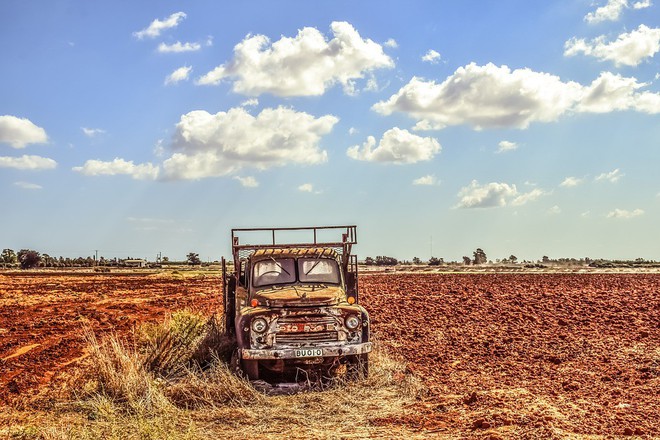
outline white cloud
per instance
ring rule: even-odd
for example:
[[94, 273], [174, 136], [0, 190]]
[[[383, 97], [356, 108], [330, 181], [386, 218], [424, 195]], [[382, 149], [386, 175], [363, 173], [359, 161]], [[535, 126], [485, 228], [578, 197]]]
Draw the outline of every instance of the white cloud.
[[607, 214], [606, 218], [624, 219], [628, 219], [636, 217], [643, 215], [645, 211], [641, 209], [635, 209], [631, 211], [617, 208]]
[[306, 165], [322, 163], [327, 160], [327, 152], [320, 149], [319, 142], [322, 136], [330, 132], [339, 119], [334, 116], [326, 115], [318, 118], [303, 112], [299, 112], [283, 107], [263, 109], [256, 117], [251, 115], [242, 106], [212, 115], [205, 111], [193, 111], [183, 115], [177, 125], [172, 147], [176, 152], [163, 163], [165, 177], [171, 179], [197, 179], [227, 175], [244, 168], [264, 169], [293, 163]]
[[149, 163], [138, 164], [136, 165], [131, 161], [127, 161], [120, 158], [116, 158], [112, 161], [87, 160], [83, 166], [74, 167], [73, 170], [87, 176], [94, 176], [107, 175], [111, 176], [118, 175], [127, 175], [137, 180], [153, 180], [157, 178], [159, 174], [159, 167]]
[[603, 173], [599, 175], [594, 179], [597, 181], [608, 181], [612, 183], [615, 183], [619, 181], [621, 177], [625, 176], [625, 174], [621, 173], [619, 169], [618, 168], [610, 172]]
[[43, 188], [42, 186], [37, 184], [28, 182], [18, 181], [19, 182], [14, 182], [14, 184], [13, 185], [23, 189], [34, 190], [38, 190]]
[[52, 159], [34, 155], [24, 155], [19, 157], [8, 157], [6, 156], [0, 157], [0, 168], [12, 168], [22, 170], [42, 170], [53, 169], [57, 167], [57, 162]]
[[302, 192], [307, 192], [311, 193], [315, 191], [314, 190], [313, 185], [309, 183], [306, 183], [299, 186], [298, 185], [298, 190]]
[[605, 71], [587, 87], [574, 82], [563, 82], [556, 76], [527, 69], [510, 70], [507, 66], [498, 67], [492, 64], [481, 66], [472, 63], [458, 69], [441, 84], [414, 77], [396, 93], [387, 100], [376, 103], [371, 108], [377, 112], [386, 115], [396, 112], [405, 113], [418, 120], [415, 130], [441, 129], [447, 126], [466, 124], [477, 129], [507, 127], [526, 129], [532, 122], [552, 122], [569, 112], [592, 112], [599, 113], [620, 110], [633, 110], [649, 113], [660, 113], [660, 93], [636, 91], [647, 84], [639, 83], [633, 78], [626, 78]]
[[17, 149], [24, 148], [26, 145], [36, 143], [45, 143], [49, 140], [44, 129], [36, 125], [26, 118], [20, 118], [10, 115], [4, 115], [0, 117], [0, 143], [5, 143]]
[[460, 200], [457, 207], [462, 208], [482, 208], [506, 206], [509, 199], [515, 197], [518, 192], [515, 185], [494, 182], [483, 185], [480, 185], [477, 180], [473, 180], [470, 185], [461, 189], [458, 194]]
[[521, 206], [529, 202], [533, 201], [546, 194], [545, 191], [536, 188], [526, 193], [521, 193], [517, 190], [516, 185], [512, 184], [493, 182], [487, 184], [481, 185], [475, 179], [468, 186], [461, 189], [458, 194], [460, 201], [456, 207], [461, 208], [485, 208], [500, 207], [509, 205], [514, 206]]
[[546, 192], [540, 189], [536, 188], [528, 192], [517, 195], [510, 203], [513, 206], [520, 206], [532, 201], [536, 200], [540, 197], [546, 194]]
[[92, 138], [100, 134], [102, 134], [106, 133], [106, 131], [102, 129], [97, 128], [93, 128], [81, 127], [81, 129], [86, 136]]
[[427, 62], [434, 64], [435, 64], [439, 62], [441, 58], [441, 54], [434, 50], [430, 49], [422, 58], [422, 61]]
[[504, 140], [500, 142], [499, 141], [498, 147], [499, 147], [496, 153], [502, 153], [515, 150], [518, 148], [518, 144], [514, 142]]
[[381, 46], [369, 39], [363, 39], [355, 29], [348, 22], [332, 22], [331, 27], [333, 37], [329, 42], [318, 29], [307, 27], [300, 30], [294, 38], [284, 37], [273, 43], [264, 35], [248, 36], [234, 47], [234, 58], [229, 62], [219, 66], [198, 79], [197, 84], [217, 84], [225, 78], [234, 79], [233, 92], [256, 96], [263, 93], [269, 93], [279, 96], [309, 96], [322, 95], [330, 87], [336, 83], [340, 83], [348, 93], [355, 89], [355, 80], [363, 78], [365, 73], [380, 68], [392, 68], [394, 64], [390, 57], [384, 53]]
[[259, 102], [260, 101], [256, 98], [251, 98], [247, 100], [246, 100], [241, 103], [241, 107], [254, 107], [258, 106]]
[[391, 48], [398, 48], [398, 44], [393, 38], [389, 38], [384, 44], [384, 46]]
[[192, 66], [183, 66], [178, 68], [166, 77], [164, 84], [167, 85], [171, 84], [175, 84], [181, 81], [188, 80], [190, 72], [192, 71]]
[[433, 175], [428, 175], [420, 177], [412, 181], [413, 185], [422, 185], [429, 186], [436, 185], [437, 181], [436, 177]]
[[570, 176], [564, 179], [560, 184], [561, 187], [574, 187], [579, 185], [583, 183], [585, 179], [576, 177]]
[[553, 215], [559, 214], [561, 213], [561, 209], [558, 205], [554, 205], [554, 206], [548, 209], [548, 214]]
[[349, 135], [353, 135], [359, 132], [359, 130], [354, 127], [350, 127], [348, 131]]
[[619, 35], [615, 41], [607, 43], [604, 36], [600, 36], [588, 42], [584, 39], [572, 38], [565, 43], [565, 56], [574, 56], [581, 53], [585, 55], [594, 57], [601, 61], [613, 61], [616, 66], [626, 65], [627, 66], [636, 66], [641, 63], [644, 59], [652, 57], [660, 51], [660, 28], [650, 28], [642, 24], [637, 30]]
[[188, 42], [182, 43], [178, 41], [172, 44], [160, 43], [157, 49], [158, 53], [177, 53], [197, 51], [201, 49], [201, 44]]
[[254, 177], [250, 176], [240, 177], [242, 176], [235, 176], [234, 179], [240, 182], [240, 184], [244, 187], [252, 188], [260, 186], [259, 185], [259, 183]]
[[592, 212], [588, 210], [583, 212], [580, 215], [581, 217], [586, 218], [590, 216], [591, 213]]
[[633, 9], [644, 9], [649, 7], [653, 5], [652, 4], [651, 0], [643, 0], [633, 3], [633, 6], [632, 4]]
[[633, 110], [651, 114], [660, 113], [660, 94], [649, 92], [635, 92], [639, 89], [648, 85], [644, 83], [638, 83], [635, 78], [628, 78], [608, 72], [604, 72], [588, 87], [584, 88], [582, 97], [575, 110], [580, 112], [605, 113], [614, 111]]
[[377, 147], [375, 138], [370, 135], [362, 146], [356, 145], [347, 149], [347, 155], [353, 159], [358, 160], [393, 163], [398, 164], [409, 164], [418, 162], [431, 160], [435, 154], [441, 152], [441, 147], [438, 141], [431, 137], [422, 137], [413, 134], [404, 129], [394, 127], [384, 133]]
[[597, 8], [596, 11], [588, 13], [584, 18], [588, 23], [596, 24], [605, 21], [617, 21], [623, 11], [628, 5], [627, 0], [608, 0], [606, 5]]
[[141, 39], [146, 38], [144, 37], [154, 38], [158, 36], [165, 30], [176, 27], [187, 15], [183, 12], [178, 12], [171, 15], [164, 20], [154, 19], [148, 27], [139, 31], [132, 33], [136, 38]]

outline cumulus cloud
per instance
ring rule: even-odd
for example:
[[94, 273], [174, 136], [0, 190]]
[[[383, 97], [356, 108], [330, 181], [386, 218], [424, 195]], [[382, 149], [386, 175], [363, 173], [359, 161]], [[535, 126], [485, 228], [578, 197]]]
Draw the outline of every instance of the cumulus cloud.
[[518, 144], [514, 142], [504, 140], [498, 143], [498, 151], [497, 149], [496, 153], [502, 153], [515, 150], [518, 148]]
[[384, 44], [384, 46], [391, 48], [398, 48], [398, 44], [393, 38], [389, 38]]
[[86, 136], [92, 138], [97, 136], [97, 135], [106, 133], [106, 131], [102, 129], [97, 128], [93, 128], [81, 127], [81, 129]]
[[73, 170], [87, 176], [96, 176], [107, 175], [111, 176], [118, 175], [127, 175], [137, 180], [153, 180], [157, 178], [159, 174], [159, 167], [150, 163], [134, 164], [133, 161], [127, 161], [120, 158], [116, 158], [112, 161], [89, 160], [82, 166], [74, 167]]
[[507, 127], [525, 129], [533, 122], [552, 122], [568, 112], [592, 112], [599, 113], [620, 110], [634, 110], [647, 113], [660, 113], [660, 94], [638, 90], [648, 84], [639, 83], [633, 78], [627, 78], [607, 72], [603, 73], [587, 87], [574, 82], [564, 82], [557, 76], [525, 69], [512, 70], [506, 66], [499, 67], [490, 63], [482, 67], [472, 63], [458, 69], [441, 84], [414, 77], [396, 93], [387, 100], [373, 104], [372, 109], [380, 114], [387, 115], [397, 112], [405, 113], [418, 120], [415, 129], [420, 130], [441, 129], [447, 126], [466, 124], [478, 129]]
[[641, 92], [637, 92], [637, 90], [648, 85], [645, 83], [638, 83], [635, 78], [629, 78], [608, 72], [604, 72], [588, 87], [584, 88], [582, 97], [575, 109], [580, 112], [601, 113], [606, 113], [614, 111], [633, 110], [651, 114], [660, 113], [660, 94], [654, 93], [647, 91]]
[[439, 143], [436, 139], [429, 137], [423, 137], [413, 134], [406, 130], [395, 127], [384, 133], [377, 146], [374, 136], [369, 136], [366, 141], [361, 147], [358, 145], [348, 148], [347, 154], [351, 159], [359, 160], [400, 164], [409, 164], [418, 162], [431, 160], [435, 154], [440, 152], [441, 148]]
[[607, 214], [606, 218], [624, 219], [628, 219], [636, 217], [643, 215], [645, 211], [641, 209], [635, 209], [631, 211], [617, 208]]
[[423, 57], [422, 55], [422, 61], [427, 62], [434, 64], [438, 63], [439, 62], [441, 58], [441, 54], [434, 50], [430, 49]]
[[546, 194], [546, 192], [540, 189], [536, 188], [526, 193], [523, 193], [518, 195], [509, 203], [513, 206], [520, 206], [532, 201], [536, 200], [540, 197]]
[[22, 148], [29, 144], [38, 143], [45, 143], [49, 140], [44, 129], [36, 125], [27, 118], [20, 118], [10, 115], [4, 115], [0, 117], [0, 143], [5, 143], [17, 149]]
[[615, 183], [619, 181], [621, 177], [625, 176], [625, 174], [621, 173], [619, 169], [618, 168], [610, 172], [606, 172], [596, 176], [595, 180], [598, 181], [608, 181], [612, 183]]
[[307, 192], [312, 193], [314, 190], [313, 185], [309, 183], [306, 183], [299, 186], [298, 185], [298, 190], [302, 192]]
[[235, 176], [234, 179], [238, 181], [244, 187], [252, 188], [260, 186], [259, 185], [259, 183], [254, 177], [250, 176], [240, 177], [242, 176]]
[[500, 207], [509, 205], [514, 206], [520, 206], [537, 199], [546, 193], [542, 190], [536, 188], [529, 192], [525, 193], [521, 193], [517, 190], [516, 185], [512, 184], [493, 182], [482, 185], [479, 184], [477, 180], [473, 180], [469, 185], [461, 189], [458, 194], [460, 200], [456, 207], [461, 208], [485, 208]]
[[17, 181], [19, 182], [14, 182], [14, 186], [24, 189], [31, 190], [38, 190], [43, 188], [42, 186], [34, 183], [27, 182], [21, 181]]
[[196, 179], [227, 175], [244, 168], [254, 168], [261, 169], [293, 163], [306, 165], [323, 163], [327, 160], [327, 152], [318, 147], [321, 137], [330, 132], [339, 119], [329, 114], [318, 118], [308, 114], [283, 107], [263, 109], [256, 117], [251, 115], [242, 106], [212, 115], [205, 111], [193, 111], [183, 115], [177, 125], [172, 147], [176, 152], [162, 164], [167, 179]]
[[57, 162], [52, 159], [34, 155], [24, 155], [19, 157], [8, 157], [6, 156], [0, 157], [0, 168], [10, 168], [22, 170], [42, 170], [53, 169], [57, 167]]
[[183, 66], [178, 68], [166, 77], [164, 84], [167, 85], [171, 84], [175, 84], [181, 81], [188, 80], [190, 72], [192, 71], [192, 66]]
[[134, 32], [133, 34], [136, 38], [141, 39], [146, 37], [150, 38], [154, 38], [160, 35], [164, 31], [168, 29], [176, 27], [187, 15], [183, 12], [176, 12], [163, 20], [155, 19], [151, 22], [149, 26], [139, 31]]
[[628, 5], [627, 0], [608, 0], [604, 6], [599, 7], [593, 12], [588, 13], [584, 18], [588, 23], [594, 24], [606, 21], [617, 21], [620, 17], [623, 11]]
[[436, 184], [437, 180], [435, 176], [433, 175], [426, 175], [413, 180], [413, 185], [420, 185], [431, 186]]
[[579, 185], [584, 182], [583, 178], [574, 177], [570, 176], [564, 179], [560, 184], [561, 187], [574, 187]]
[[160, 43], [157, 49], [158, 53], [176, 53], [197, 51], [201, 49], [201, 44], [188, 42], [182, 43], [178, 41], [172, 44]]
[[557, 205], [555, 205], [548, 209], [548, 214], [552, 215], [556, 215], [561, 213], [561, 208]]
[[369, 39], [363, 39], [350, 23], [344, 22], [333, 22], [330, 27], [334, 37], [329, 41], [315, 28], [306, 27], [300, 30], [296, 37], [284, 37], [273, 43], [264, 35], [249, 35], [234, 47], [234, 58], [226, 64], [221, 65], [199, 78], [197, 83], [202, 85], [217, 84], [228, 78], [233, 79], [233, 92], [255, 96], [266, 92], [278, 96], [311, 96], [322, 95], [329, 86], [340, 83], [348, 93], [355, 89], [355, 80], [363, 78], [365, 73], [380, 68], [392, 68], [394, 64], [390, 57], [383, 52], [382, 46]]
[[565, 43], [564, 56], [574, 56], [581, 53], [585, 55], [594, 57], [601, 61], [610, 61], [614, 62], [616, 66], [626, 65], [627, 66], [636, 66], [641, 63], [644, 59], [652, 57], [660, 51], [660, 28], [650, 28], [642, 24], [635, 30], [629, 33], [622, 33], [614, 42], [607, 42], [605, 36], [600, 36], [590, 41], [583, 39], [572, 38]]
[[241, 105], [243, 107], [254, 107], [258, 106], [259, 102], [260, 101], [256, 98], [251, 98], [242, 102]]
[[643, 0], [633, 3], [633, 6], [632, 4], [633, 9], [644, 9], [649, 7], [653, 5], [652, 4], [650, 0]]

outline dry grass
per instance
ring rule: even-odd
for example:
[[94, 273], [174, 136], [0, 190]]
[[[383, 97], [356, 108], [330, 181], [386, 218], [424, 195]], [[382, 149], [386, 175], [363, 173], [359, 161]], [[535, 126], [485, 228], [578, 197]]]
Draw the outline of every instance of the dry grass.
[[325, 391], [311, 391], [288, 396], [267, 396], [254, 389], [249, 383], [231, 373], [223, 359], [224, 350], [230, 342], [223, 340], [221, 330], [214, 318], [209, 319], [189, 312], [174, 313], [164, 324], [139, 328], [132, 343], [111, 335], [100, 342], [91, 331], [86, 331], [89, 353], [85, 374], [86, 380], [77, 391], [77, 401], [58, 403], [51, 410], [0, 415], [0, 438], [31, 439], [154, 439], [262, 438], [266, 439], [291, 438], [388, 438], [402, 436], [424, 438], [421, 433], [406, 432], [400, 425], [394, 433], [392, 426], [378, 421], [407, 414], [423, 392], [421, 382], [408, 371], [403, 363], [394, 360], [378, 347], [370, 356], [370, 378], [359, 382], [337, 384]]

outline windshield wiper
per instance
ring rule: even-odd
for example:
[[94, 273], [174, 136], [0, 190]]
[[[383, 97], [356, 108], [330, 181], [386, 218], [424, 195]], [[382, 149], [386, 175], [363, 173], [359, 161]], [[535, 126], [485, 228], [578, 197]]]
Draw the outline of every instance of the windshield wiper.
[[305, 275], [309, 275], [312, 271], [320, 262], [322, 258], [322, 256], [318, 256], [320, 257], [317, 257], [314, 263], [311, 268], [307, 271], [306, 270]]
[[271, 256], [270, 259], [282, 270], [288, 275], [290, 276], [291, 274], [283, 267], [281, 263], [280, 263]]

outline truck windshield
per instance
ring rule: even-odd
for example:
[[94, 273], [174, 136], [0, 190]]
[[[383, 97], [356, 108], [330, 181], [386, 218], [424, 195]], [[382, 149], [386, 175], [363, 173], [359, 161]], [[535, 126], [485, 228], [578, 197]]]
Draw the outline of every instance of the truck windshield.
[[258, 287], [269, 285], [293, 283], [296, 281], [295, 266], [294, 259], [290, 258], [284, 258], [276, 259], [272, 258], [269, 260], [264, 260], [256, 262], [253, 269], [253, 286]]
[[339, 284], [340, 280], [338, 264], [335, 260], [325, 258], [321, 259], [307, 258], [300, 258], [298, 261], [298, 269], [300, 282], [313, 282]]

